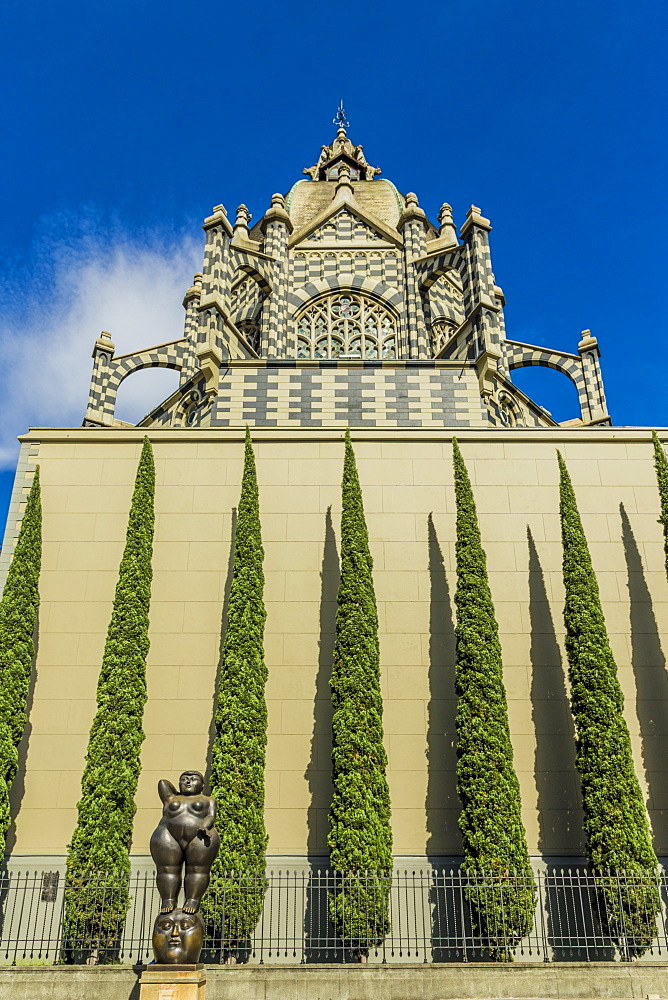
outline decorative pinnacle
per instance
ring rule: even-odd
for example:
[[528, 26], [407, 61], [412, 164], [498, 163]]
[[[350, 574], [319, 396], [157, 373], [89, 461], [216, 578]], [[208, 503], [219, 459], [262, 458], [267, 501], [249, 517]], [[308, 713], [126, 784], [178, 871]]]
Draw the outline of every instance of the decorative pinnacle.
[[343, 192], [346, 191], [351, 197], [353, 193], [350, 166], [344, 162], [339, 167], [338, 179], [335, 189], [335, 196], [344, 197]]
[[335, 116], [332, 120], [333, 124], [337, 125], [339, 129], [344, 129], [349, 128], [350, 124], [346, 117], [343, 103], [343, 99], [341, 99]]
[[247, 230], [251, 219], [251, 215], [247, 208], [244, 204], [238, 205], [234, 229], [241, 228]]
[[438, 220], [442, 226], [453, 222], [453, 218], [451, 204], [445, 203], [441, 207], [438, 216]]

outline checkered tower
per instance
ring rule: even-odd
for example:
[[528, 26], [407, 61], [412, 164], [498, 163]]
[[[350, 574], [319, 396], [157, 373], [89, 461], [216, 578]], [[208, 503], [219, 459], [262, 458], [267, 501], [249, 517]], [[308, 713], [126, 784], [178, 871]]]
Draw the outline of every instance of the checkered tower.
[[116, 393], [122, 379], [147, 366], [171, 367], [180, 371], [180, 389], [142, 421], [146, 425], [229, 426], [236, 423], [277, 425], [456, 426], [500, 425], [555, 426], [550, 414], [513, 385], [512, 370], [534, 364], [559, 370], [575, 383], [580, 404], [579, 424], [609, 423], [596, 339], [586, 330], [574, 354], [508, 339], [503, 316], [504, 297], [492, 270], [489, 237], [491, 224], [476, 205], [470, 206], [458, 237], [450, 204], [443, 204], [434, 226], [412, 192], [404, 196], [372, 166], [341, 125], [331, 145], [322, 145], [319, 158], [287, 195], [273, 194], [269, 209], [253, 227], [247, 206], [239, 205], [233, 226], [220, 203], [204, 221], [205, 242], [203, 267], [186, 293], [184, 337], [117, 358], [110, 334], [102, 333], [96, 342], [86, 425], [113, 425]]
[[231, 261], [230, 241], [233, 234], [224, 206], [220, 204], [213, 209], [212, 215], [205, 219], [203, 226], [206, 236], [201, 297], [197, 308], [199, 317], [195, 350], [197, 365], [204, 376], [207, 394], [212, 395], [216, 392], [221, 363], [226, 354], [226, 326], [229, 321], [229, 296]]
[[272, 274], [272, 293], [269, 298], [262, 329], [262, 340], [261, 347], [263, 355], [268, 358], [279, 358], [288, 356], [288, 338], [287, 333], [289, 324], [288, 305], [289, 277], [289, 260], [288, 241], [294, 227], [285, 208], [285, 200], [283, 195], [277, 193], [272, 196], [271, 205], [261, 222], [261, 231], [264, 237], [263, 251], [273, 263]]
[[405, 292], [405, 318], [408, 335], [408, 356], [413, 359], [426, 360], [430, 355], [423, 306], [418, 284], [417, 274], [412, 262], [425, 256], [427, 249], [428, 222], [424, 212], [419, 206], [417, 197], [413, 192], [406, 194], [406, 204], [397, 224], [398, 231], [402, 234], [404, 244], [403, 249], [405, 276], [404, 282]]

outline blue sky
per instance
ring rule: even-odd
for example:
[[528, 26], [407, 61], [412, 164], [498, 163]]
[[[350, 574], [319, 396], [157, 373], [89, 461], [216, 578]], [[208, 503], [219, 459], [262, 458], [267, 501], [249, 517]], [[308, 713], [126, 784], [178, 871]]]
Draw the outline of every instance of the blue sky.
[[[0, 87], [4, 98], [0, 131], [0, 345], [4, 357], [0, 404], [0, 520], [4, 516], [16, 455], [14, 439], [31, 424], [78, 424], [84, 412], [93, 340], [104, 327], [122, 350], [180, 336], [182, 294], [200, 263], [202, 218], [221, 200], [231, 213], [243, 201], [257, 218], [268, 206], [273, 191], [287, 191], [335, 133], [331, 120], [340, 96], [345, 98], [351, 137], [402, 191], [414, 190], [431, 219], [447, 199], [460, 225], [471, 202], [492, 220], [493, 269], [507, 296], [506, 320], [510, 337], [573, 351], [585, 327], [599, 338], [609, 406], [616, 424], [666, 425], [665, 274], [667, 265], [665, 177], [667, 164], [665, 46], [668, 18], [666, 3], [468, 0], [464, 2], [306, 4], [300, 2], [190, 5], [175, 2], [51, 3], [6, 4], [0, 17]], [[560, 420], [577, 415], [574, 391], [560, 374], [532, 368], [516, 380]], [[169, 391], [171, 374], [148, 371], [129, 380], [118, 415], [136, 419]]]

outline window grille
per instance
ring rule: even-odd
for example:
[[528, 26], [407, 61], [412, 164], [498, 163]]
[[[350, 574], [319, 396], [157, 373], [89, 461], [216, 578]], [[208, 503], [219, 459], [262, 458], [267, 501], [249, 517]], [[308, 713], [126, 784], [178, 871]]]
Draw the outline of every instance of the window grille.
[[433, 321], [432, 326], [432, 346], [434, 357], [438, 355], [445, 345], [450, 339], [455, 331], [456, 327], [451, 321], [447, 320], [438, 319]]
[[397, 319], [384, 304], [360, 294], [346, 292], [327, 296], [308, 306], [299, 316], [297, 322], [297, 358], [302, 359], [332, 359], [343, 355], [375, 360], [397, 358]]

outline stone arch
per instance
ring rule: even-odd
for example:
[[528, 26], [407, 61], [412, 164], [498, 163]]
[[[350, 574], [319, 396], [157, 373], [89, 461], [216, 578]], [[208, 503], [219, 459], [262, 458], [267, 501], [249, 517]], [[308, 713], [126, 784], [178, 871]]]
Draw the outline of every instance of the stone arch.
[[293, 290], [288, 296], [289, 309], [293, 318], [312, 300], [333, 292], [349, 290], [365, 294], [384, 302], [396, 312], [400, 314], [402, 296], [399, 290], [376, 279], [353, 274], [341, 276], [337, 275], [308, 283], [301, 288]]
[[114, 385], [116, 390], [125, 379], [139, 371], [150, 368], [166, 368], [181, 371], [182, 364], [171, 360], [166, 359], [164, 360], [139, 360], [127, 369], [122, 369], [110, 377], [109, 386]]
[[467, 281], [466, 262], [462, 252], [463, 247], [459, 246], [416, 264], [419, 289], [422, 294], [426, 294], [431, 286], [442, 276], [453, 270], [457, 272], [465, 286]]
[[235, 248], [230, 259], [230, 274], [235, 276], [237, 271], [242, 271], [254, 277], [263, 290], [263, 294], [270, 295], [273, 289], [272, 276], [272, 266], [270, 261], [266, 261], [249, 252]]
[[142, 351], [111, 358], [106, 351], [96, 351], [94, 372], [89, 395], [89, 403], [85, 423], [111, 424], [114, 418], [118, 388], [125, 379], [139, 371], [149, 368], [168, 368], [181, 372], [190, 359], [191, 346], [186, 339], [175, 341]]
[[244, 263], [235, 272], [230, 291], [230, 316], [238, 331], [246, 340], [256, 355], [260, 356], [264, 305], [270, 294], [270, 286], [260, 272], [251, 263]]
[[523, 409], [515, 398], [507, 389], [501, 388], [497, 393], [497, 400], [501, 421], [507, 426], [524, 426], [525, 421]]
[[261, 290], [262, 294], [266, 296], [271, 294], [272, 288], [269, 278], [263, 273], [253, 264], [249, 262], [244, 262], [239, 264], [233, 277], [232, 286], [234, 285], [238, 273], [240, 272], [255, 279]]
[[512, 341], [504, 341], [503, 345], [506, 367], [510, 370], [527, 367], [544, 367], [559, 371], [572, 381], [577, 391], [582, 418], [587, 419], [589, 412], [589, 402], [585, 377], [581, 356], [556, 352], [536, 346]]

